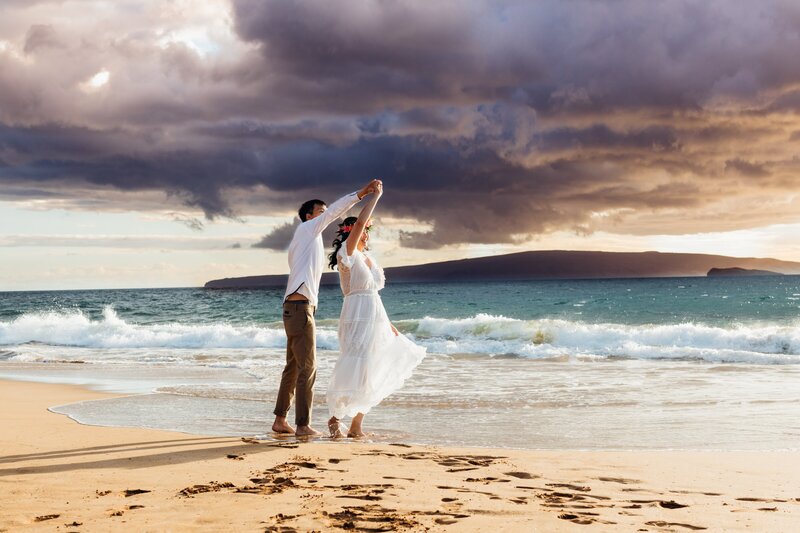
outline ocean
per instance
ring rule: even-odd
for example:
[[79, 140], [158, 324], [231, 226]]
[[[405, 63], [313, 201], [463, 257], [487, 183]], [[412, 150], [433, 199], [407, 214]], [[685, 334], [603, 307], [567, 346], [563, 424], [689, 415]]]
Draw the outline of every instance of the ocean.
[[[489, 447], [574, 450], [800, 450], [800, 276], [752, 278], [680, 278], [469, 283], [390, 283], [381, 293], [387, 311], [401, 332], [428, 349], [429, 354], [403, 389], [385, 400], [366, 417], [365, 428], [373, 441]], [[189, 288], [20, 292], [0, 292], [0, 378], [74, 384], [125, 394], [118, 398], [53, 407], [84, 424], [161, 428], [205, 435], [267, 436], [285, 352], [285, 337], [280, 317], [282, 289], [219, 291]], [[341, 297], [338, 287], [322, 287], [317, 315], [318, 370], [313, 424], [323, 430], [326, 421], [325, 388], [338, 352], [336, 329]]]

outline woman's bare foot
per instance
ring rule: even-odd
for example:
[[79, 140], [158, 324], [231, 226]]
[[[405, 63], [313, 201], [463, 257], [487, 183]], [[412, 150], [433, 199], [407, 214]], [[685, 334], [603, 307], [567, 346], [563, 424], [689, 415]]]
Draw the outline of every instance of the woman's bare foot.
[[350, 428], [347, 435], [350, 438], [360, 438], [365, 436], [362, 430], [362, 425], [364, 414], [358, 413], [352, 420]]
[[339, 420], [335, 417], [331, 417], [328, 422], [328, 428], [330, 432], [330, 437], [334, 439], [338, 439], [344, 437], [340, 429]]
[[295, 434], [295, 429], [291, 426], [287, 422], [285, 417], [276, 416], [275, 420], [272, 426], [272, 431], [276, 433], [287, 434]]
[[305, 426], [298, 426], [295, 432], [295, 436], [320, 436], [321, 434], [320, 432], [314, 429], [307, 425]]

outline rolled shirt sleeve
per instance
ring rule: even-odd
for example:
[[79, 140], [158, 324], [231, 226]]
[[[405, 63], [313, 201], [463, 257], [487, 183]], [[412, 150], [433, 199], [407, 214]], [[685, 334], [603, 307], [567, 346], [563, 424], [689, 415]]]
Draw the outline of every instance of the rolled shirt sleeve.
[[337, 200], [333, 203], [319, 216], [311, 220], [305, 222], [301, 225], [308, 225], [309, 229], [315, 236], [322, 233], [326, 227], [339, 218], [359, 201], [357, 192], [353, 192]]

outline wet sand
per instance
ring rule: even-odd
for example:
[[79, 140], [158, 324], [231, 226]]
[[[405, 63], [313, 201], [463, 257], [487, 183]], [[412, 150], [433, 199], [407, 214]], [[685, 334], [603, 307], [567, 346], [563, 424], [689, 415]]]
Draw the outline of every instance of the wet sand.
[[795, 531], [800, 521], [800, 452], [575, 452], [412, 446], [402, 442], [377, 444], [368, 442], [297, 442], [294, 438], [272, 441], [197, 436], [155, 430], [83, 426], [46, 408], [66, 403], [114, 396], [73, 386], [0, 381], [0, 531], [333, 531], [338, 530], [377, 531]]

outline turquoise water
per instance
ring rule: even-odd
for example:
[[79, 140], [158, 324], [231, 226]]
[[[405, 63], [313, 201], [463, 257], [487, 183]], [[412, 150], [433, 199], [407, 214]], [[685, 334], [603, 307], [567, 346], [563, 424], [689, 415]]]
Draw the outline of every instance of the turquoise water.
[[[728, 279], [684, 278], [476, 283], [390, 284], [381, 294], [390, 316], [403, 333], [428, 348], [428, 356], [404, 388], [367, 416], [377, 440], [401, 438], [413, 442], [530, 448], [659, 449], [800, 449], [800, 276]], [[283, 290], [210, 291], [201, 289], [156, 289], [150, 290], [56, 291], [0, 293], [0, 377], [81, 384], [136, 395], [119, 399], [57, 408], [84, 423], [156, 427], [201, 434], [250, 435], [265, 432], [284, 359], [285, 339], [279, 313]], [[315, 424], [325, 424], [324, 386], [338, 353], [336, 330], [341, 297], [337, 287], [322, 287], [317, 315], [319, 359]]]
[[[717, 278], [668, 278], [471, 283], [427, 283], [389, 284], [381, 293], [389, 315], [396, 319], [417, 319], [426, 316], [441, 318], [464, 318], [481, 313], [526, 320], [544, 318], [633, 325], [690, 322], [718, 326], [742, 323], [768, 322], [777, 325], [793, 324], [800, 313], [800, 276], [725, 279]], [[112, 305], [120, 318], [139, 324], [224, 322], [234, 324], [269, 323], [280, 320], [280, 301], [283, 295], [283, 289], [219, 291], [188, 288], [78, 291], [0, 292], [0, 320], [8, 321], [25, 314], [46, 311], [79, 310], [92, 319], [100, 319], [105, 306]], [[322, 286], [318, 318], [337, 318], [341, 304], [341, 297], [338, 287]]]

